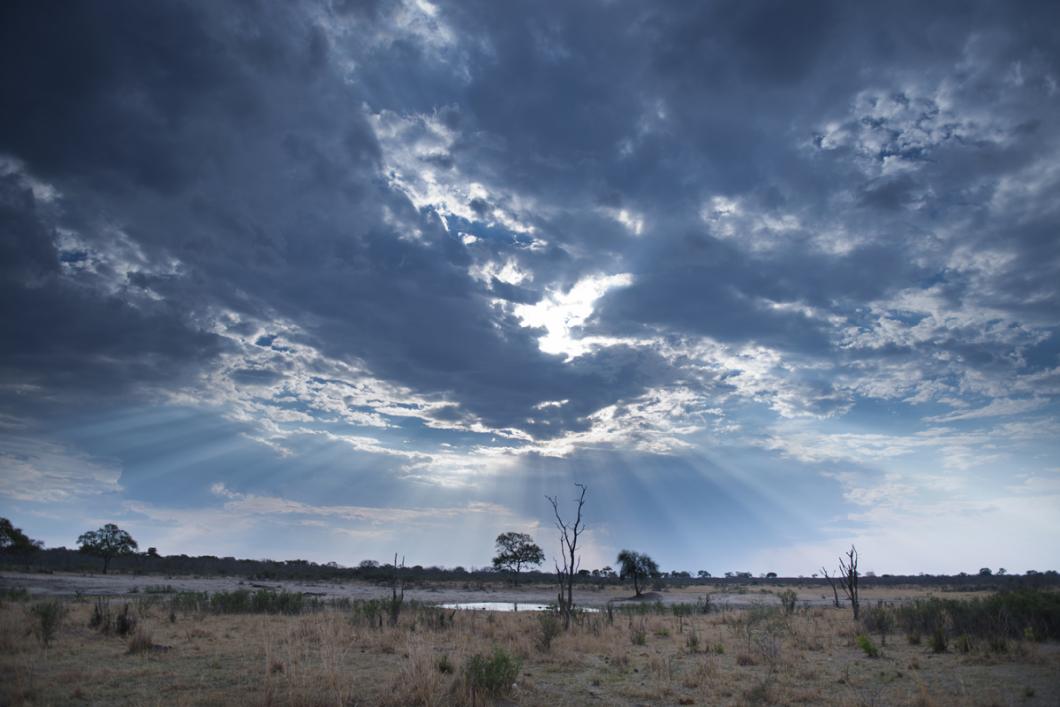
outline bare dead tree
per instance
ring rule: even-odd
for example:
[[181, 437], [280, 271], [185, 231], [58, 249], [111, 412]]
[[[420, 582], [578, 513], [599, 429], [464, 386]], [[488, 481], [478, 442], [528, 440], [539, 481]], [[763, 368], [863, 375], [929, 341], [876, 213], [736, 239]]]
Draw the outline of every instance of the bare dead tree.
[[834, 605], [836, 608], [840, 608], [840, 601], [838, 595], [838, 588], [836, 578], [830, 575], [826, 569], [822, 565], [821, 571], [831, 587], [834, 597]]
[[396, 626], [398, 622], [404, 599], [404, 582], [401, 576], [401, 572], [404, 568], [405, 562], [404, 556], [402, 556], [400, 566], [398, 563], [398, 556], [396, 552], [394, 558], [393, 572], [391, 583], [392, 594], [387, 607], [389, 615], [389, 626]]
[[841, 584], [847, 597], [850, 601], [855, 621], [859, 619], [859, 576], [857, 567], [858, 563], [858, 554], [853, 544], [850, 550], [846, 554], [847, 559], [845, 561], [841, 556], [839, 560], [841, 575], [839, 578]]
[[556, 526], [560, 533], [562, 567], [559, 562], [554, 562], [560, 587], [559, 596], [559, 608], [564, 620], [564, 627], [569, 630], [574, 606], [573, 601], [573, 584], [580, 565], [580, 559], [576, 553], [579, 536], [586, 531], [582, 515], [587, 489], [585, 484], [575, 483], [576, 487], [580, 489], [580, 495], [576, 500], [576, 516], [573, 523], [565, 522], [559, 511], [558, 497], [552, 496], [545, 496], [553, 507]]

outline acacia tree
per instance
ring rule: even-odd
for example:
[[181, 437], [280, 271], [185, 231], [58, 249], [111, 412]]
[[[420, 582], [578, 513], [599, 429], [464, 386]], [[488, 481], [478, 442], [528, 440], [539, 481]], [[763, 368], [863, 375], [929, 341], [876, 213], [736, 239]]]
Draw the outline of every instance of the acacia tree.
[[513, 572], [515, 576], [515, 583], [518, 584], [518, 578], [523, 566], [531, 567], [540, 565], [545, 559], [544, 553], [540, 546], [534, 543], [532, 538], [529, 534], [513, 532], [506, 532], [497, 536], [496, 543], [497, 556], [492, 561], [494, 567], [499, 570]]
[[111, 559], [117, 556], [133, 554], [138, 547], [138, 544], [127, 531], [121, 529], [115, 524], [109, 523], [95, 531], [89, 531], [81, 535], [78, 539], [81, 552], [100, 557], [104, 560], [103, 573], [106, 575]]
[[31, 539], [19, 528], [14, 527], [9, 519], [0, 517], [0, 553], [17, 555], [30, 553], [40, 549], [44, 544], [40, 541]]
[[624, 549], [617, 555], [617, 561], [621, 566], [619, 578], [632, 577], [636, 596], [640, 597], [642, 593], [641, 581], [659, 574], [659, 569], [655, 561], [646, 554]]
[[558, 600], [560, 611], [563, 616], [565, 629], [570, 629], [573, 607], [573, 585], [581, 560], [576, 554], [577, 545], [580, 535], [586, 531], [582, 515], [587, 486], [579, 483], [574, 484], [581, 491], [576, 501], [576, 515], [573, 523], [569, 523], [561, 517], [557, 496], [546, 497], [553, 507], [556, 526], [560, 532], [562, 568], [557, 561], [555, 566], [560, 588]]

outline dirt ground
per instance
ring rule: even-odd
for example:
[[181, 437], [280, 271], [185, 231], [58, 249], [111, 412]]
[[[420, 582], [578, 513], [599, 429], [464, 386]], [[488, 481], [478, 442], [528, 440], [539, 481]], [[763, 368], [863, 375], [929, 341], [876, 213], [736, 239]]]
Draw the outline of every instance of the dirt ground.
[[[226, 615], [171, 610], [166, 595], [143, 591], [151, 584], [213, 590], [227, 585], [182, 584], [212, 580], [106, 577], [104, 586], [120, 588], [133, 578], [142, 591], [109, 598], [110, 611], [118, 613], [127, 605], [138, 626], [127, 637], [89, 627], [94, 601], [84, 597], [62, 599], [67, 612], [51, 645], [42, 644], [31, 601], [4, 601], [0, 607], [0, 705], [100, 704], [155, 705], [462, 705], [491, 703], [468, 687], [468, 669], [477, 654], [489, 656], [499, 649], [519, 664], [513, 680], [492, 703], [506, 705], [793, 705], [1060, 705], [1060, 647], [1056, 643], [1012, 642], [1002, 653], [982, 644], [935, 654], [926, 642], [913, 645], [903, 635], [871, 636], [880, 656], [870, 658], [857, 642], [858, 629], [848, 610], [806, 605], [789, 615], [778, 608], [734, 608], [688, 616], [623, 612], [586, 614], [547, 643], [547, 620], [537, 613], [444, 612], [426, 607], [407, 607], [394, 627], [352, 608], [332, 608], [301, 615]], [[528, 600], [546, 586], [484, 592], [455, 588], [426, 593], [434, 600]], [[671, 603], [696, 599], [696, 590], [664, 592]], [[50, 588], [82, 586], [79, 579], [64, 577]], [[909, 589], [876, 598], [897, 601], [918, 590]], [[383, 592], [375, 587], [349, 587], [371, 597]]]

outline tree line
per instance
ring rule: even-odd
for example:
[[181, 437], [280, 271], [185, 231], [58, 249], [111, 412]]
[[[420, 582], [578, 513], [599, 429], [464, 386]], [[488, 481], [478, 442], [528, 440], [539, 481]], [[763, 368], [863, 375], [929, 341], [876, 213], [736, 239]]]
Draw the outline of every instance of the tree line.
[[[43, 542], [31, 538], [8, 519], [0, 516], [0, 565], [33, 567], [48, 571], [86, 571], [98, 566], [104, 573], [114, 570], [137, 573], [243, 576], [261, 579], [356, 579], [381, 583], [391, 582], [395, 567], [368, 559], [353, 567], [299, 560], [240, 559], [210, 555], [161, 555], [153, 546], [140, 553], [138, 542], [126, 531], [111, 522], [79, 536], [77, 549], [45, 548]], [[580, 557], [574, 556], [573, 573], [567, 575], [559, 564], [550, 573], [540, 569], [545, 559], [545, 552], [530, 534], [512, 531], [499, 534], [495, 542], [496, 553], [489, 568], [444, 567], [415, 565], [395, 568], [410, 583], [447, 580], [490, 581], [503, 574], [514, 583], [555, 581], [562, 574], [565, 590], [575, 584], [609, 584], [631, 580], [635, 596], [642, 596], [645, 588], [654, 582], [682, 585], [710, 580], [717, 583], [753, 583], [764, 579], [790, 585], [816, 584], [820, 577], [829, 583], [849, 576], [849, 572], [821, 570], [808, 577], [778, 577], [772, 571], [755, 577], [749, 572], [725, 572], [723, 577], [712, 577], [710, 572], [663, 571], [648, 554], [623, 548], [614, 565], [592, 570], [580, 567]], [[1060, 580], [1057, 571], [1029, 571], [1022, 575], [985, 567], [977, 571], [950, 575], [875, 575], [858, 571], [858, 579], [878, 585], [905, 584], [931, 585], [943, 582], [968, 588], [1057, 584]], [[841, 587], [835, 585], [837, 599]]]

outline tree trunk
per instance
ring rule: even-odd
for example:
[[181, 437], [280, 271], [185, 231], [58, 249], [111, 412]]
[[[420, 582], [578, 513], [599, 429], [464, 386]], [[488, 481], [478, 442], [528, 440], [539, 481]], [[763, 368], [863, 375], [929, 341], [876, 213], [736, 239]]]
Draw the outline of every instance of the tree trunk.
[[107, 572], [109, 565], [110, 560], [110, 556], [104, 556], [104, 563], [103, 574], [107, 574]]
[[635, 591], [635, 596], [638, 597], [642, 594], [639, 587], [638, 575], [635, 571], [633, 574], [634, 585]]

